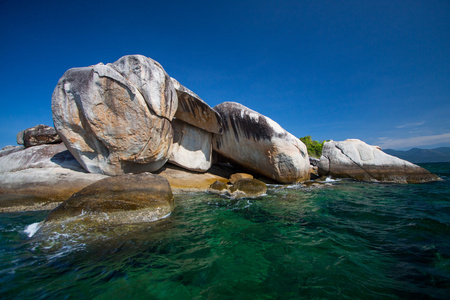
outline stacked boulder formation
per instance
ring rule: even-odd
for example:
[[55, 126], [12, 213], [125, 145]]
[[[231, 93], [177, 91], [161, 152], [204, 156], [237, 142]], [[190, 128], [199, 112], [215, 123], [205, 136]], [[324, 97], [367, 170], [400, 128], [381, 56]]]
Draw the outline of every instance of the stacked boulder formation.
[[54, 91], [52, 99], [52, 109], [55, 128], [67, 148], [87, 172], [114, 176], [130, 173], [154, 172], [160, 169], [168, 162], [190, 171], [205, 172], [209, 170], [212, 164], [213, 150], [233, 163], [281, 183], [291, 183], [309, 180], [309, 160], [305, 145], [270, 119], [236, 103], [224, 103], [212, 108], [197, 95], [169, 76], [160, 64], [149, 58], [139, 55], [131, 55], [123, 57], [111, 64], [99, 64], [87, 67], [70, 69], [60, 79]]

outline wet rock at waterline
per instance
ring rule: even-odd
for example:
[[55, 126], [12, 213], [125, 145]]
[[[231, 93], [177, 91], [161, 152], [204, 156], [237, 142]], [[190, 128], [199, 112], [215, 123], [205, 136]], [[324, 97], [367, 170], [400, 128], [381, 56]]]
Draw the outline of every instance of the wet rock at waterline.
[[[83, 167], [89, 172], [110, 175], [116, 175], [135, 172], [155, 171], [162, 167], [169, 158], [172, 142], [172, 127], [169, 119], [156, 115], [148, 105], [149, 100], [144, 97], [136, 86], [111, 67], [100, 64], [93, 66], [68, 70], [59, 81], [54, 91], [52, 99], [52, 112], [55, 126], [65, 145]], [[151, 79], [166, 81], [166, 78], [157, 77]], [[160, 98], [160, 101], [170, 101], [166, 98]], [[166, 108], [171, 105], [159, 105]], [[157, 100], [151, 99], [152, 104]], [[136, 76], [127, 74], [132, 78]]]
[[330, 176], [344, 178], [352, 178], [357, 180], [404, 183], [417, 183], [441, 180], [439, 177], [420, 167], [409, 162], [387, 154], [382, 151], [379, 147], [369, 145], [357, 139], [347, 139], [349, 140], [339, 142], [333, 141], [325, 142], [319, 165], [319, 176]]
[[253, 179], [253, 176], [249, 174], [243, 173], [235, 173], [230, 176], [229, 182], [232, 184], [233, 184], [239, 180], [244, 179]]
[[233, 198], [252, 197], [259, 197], [265, 194], [266, 194], [267, 190], [265, 183], [256, 179], [255, 179], [243, 178], [245, 179], [241, 179], [234, 183], [230, 189], [231, 194]]
[[174, 205], [172, 192], [168, 181], [163, 177], [149, 173], [142, 173], [140, 174], [129, 174], [107, 178], [96, 182], [71, 196], [71, 197], [49, 213], [46, 222], [60, 221], [72, 218], [87, 218], [91, 221], [97, 220], [102, 223], [123, 224], [150, 222], [158, 220], [172, 212]]
[[217, 134], [221, 132], [221, 119], [220, 115], [197, 95], [190, 90], [183, 86], [173, 78], [171, 78], [177, 92], [178, 100], [178, 109], [175, 116], [178, 119], [209, 132]]
[[188, 170], [199, 172], [206, 172], [211, 167], [212, 161], [212, 147], [211, 143], [212, 139], [212, 134], [199, 128], [190, 125], [175, 118], [172, 122], [173, 130], [174, 130], [172, 151], [169, 160], [170, 163], [177, 165]]
[[254, 111], [240, 104], [232, 102], [225, 102], [213, 108], [222, 116], [222, 134], [215, 134], [213, 140], [213, 149], [231, 161], [245, 168], [282, 183], [291, 183], [304, 181], [309, 179], [309, 169], [310, 165], [306, 146], [297, 138], [283, 129], [281, 126], [269, 118]]
[[216, 180], [218, 181], [213, 182], [208, 189], [208, 191], [214, 192], [218, 192], [227, 191], [228, 189], [228, 187], [226, 183]]
[[251, 178], [244, 178], [236, 181], [229, 186], [223, 182], [217, 181], [210, 185], [208, 191], [215, 194], [219, 194], [226, 195], [234, 199], [247, 198], [254, 198], [259, 197], [267, 193], [267, 188], [265, 183], [259, 180]]

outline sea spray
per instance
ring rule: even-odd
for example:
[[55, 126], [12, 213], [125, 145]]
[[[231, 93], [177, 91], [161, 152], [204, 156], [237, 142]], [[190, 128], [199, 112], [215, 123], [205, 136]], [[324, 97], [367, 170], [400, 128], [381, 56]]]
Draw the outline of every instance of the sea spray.
[[24, 233], [26, 233], [28, 237], [32, 238], [31, 237], [41, 228], [43, 222], [37, 222], [29, 225], [24, 229]]

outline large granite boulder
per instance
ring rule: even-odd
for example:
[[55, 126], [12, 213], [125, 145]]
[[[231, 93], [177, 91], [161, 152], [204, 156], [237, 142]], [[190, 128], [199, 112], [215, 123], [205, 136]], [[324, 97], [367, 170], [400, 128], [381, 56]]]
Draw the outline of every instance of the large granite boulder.
[[90, 185], [71, 196], [71, 197], [49, 213], [46, 222], [62, 220], [70, 218], [82, 218], [86, 217], [90, 219], [94, 218], [103, 223], [124, 224], [156, 221], [171, 213], [174, 207], [172, 191], [168, 181], [163, 177], [149, 173], [142, 173], [140, 174], [129, 174], [106, 178]]
[[178, 100], [178, 109], [175, 115], [176, 118], [203, 130], [213, 133], [220, 133], [221, 129], [221, 117], [216, 111], [207, 104], [196, 94], [182, 85], [172, 77], [172, 81], [177, 92]]
[[212, 134], [199, 128], [190, 125], [175, 118], [172, 122], [173, 130], [174, 130], [172, 151], [169, 160], [169, 162], [189, 170], [200, 172], [206, 172], [211, 167], [212, 159]]
[[39, 145], [48, 144], [61, 143], [62, 141], [54, 128], [50, 126], [40, 124], [22, 131], [18, 133], [16, 139], [18, 144], [26, 147], [30, 147]]
[[62, 143], [56, 144], [43, 145], [27, 148], [16, 147], [9, 150], [15, 150], [8, 153], [4, 150], [0, 151], [6, 155], [0, 155], [0, 210], [8, 209], [12, 210], [22, 207], [21, 210], [35, 209], [45, 204], [51, 205], [55, 202], [59, 202], [65, 200], [74, 193], [95, 182], [107, 177], [103, 175], [87, 173]]
[[163, 117], [169, 120], [172, 120], [178, 107], [176, 92], [170, 77], [159, 63], [147, 57], [140, 55], [128, 55], [121, 58], [112, 64], [107, 64], [121, 74], [126, 79], [137, 88], [147, 103], [150, 109], [158, 116]]
[[[135, 61], [132, 57], [126, 57], [111, 65], [98, 64], [90, 67], [76, 68], [68, 70], [59, 81], [54, 91], [52, 99], [52, 110], [55, 127], [68, 149], [86, 170], [93, 173], [116, 175], [127, 173], [149, 172], [156, 171], [164, 165], [170, 156], [173, 130], [170, 121], [176, 107], [177, 99], [170, 80], [164, 70], [157, 63], [139, 56]], [[127, 78], [117, 71], [121, 71]]]
[[333, 141], [325, 142], [319, 164], [319, 176], [329, 176], [341, 178], [352, 178], [357, 180], [366, 181], [395, 182], [398, 183], [419, 183], [440, 180], [439, 177], [416, 165], [385, 153], [379, 147], [369, 145], [357, 139], [349, 139], [341, 142]]
[[213, 149], [220, 154], [229, 160], [245, 168], [282, 183], [288, 183], [301, 182], [309, 179], [309, 160], [306, 146], [297, 138], [283, 129], [281, 126], [269, 118], [258, 113], [240, 104], [232, 102], [225, 102], [213, 108], [221, 115], [223, 128], [222, 129], [222, 134], [215, 134], [213, 140]]

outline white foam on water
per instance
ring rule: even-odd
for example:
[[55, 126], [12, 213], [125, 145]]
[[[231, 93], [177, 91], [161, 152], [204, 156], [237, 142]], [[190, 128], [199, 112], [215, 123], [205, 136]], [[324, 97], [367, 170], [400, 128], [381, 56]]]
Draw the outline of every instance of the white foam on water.
[[331, 177], [327, 177], [325, 180], [325, 182], [336, 182], [341, 180], [338, 179], [332, 179]]
[[25, 232], [29, 238], [30, 236], [30, 238], [38, 231], [41, 226], [41, 222], [38, 222], [31, 224], [27, 226], [24, 230], [24, 234]]

